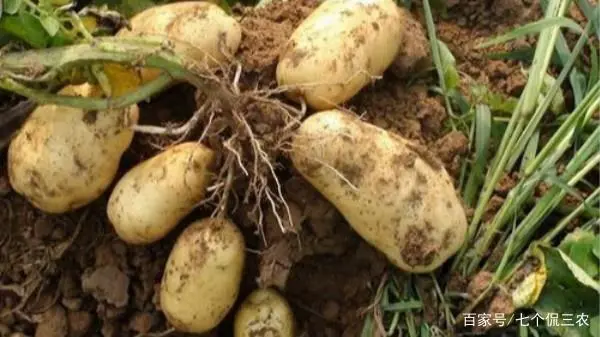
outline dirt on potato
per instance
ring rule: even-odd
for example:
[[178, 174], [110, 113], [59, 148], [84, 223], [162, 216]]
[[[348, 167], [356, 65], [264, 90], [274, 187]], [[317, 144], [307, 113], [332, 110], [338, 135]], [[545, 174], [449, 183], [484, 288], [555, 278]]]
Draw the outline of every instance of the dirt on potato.
[[[5, 151], [0, 154], [0, 336], [25, 337], [130, 337], [166, 331], [165, 336], [185, 336], [170, 330], [160, 308], [157, 292], [168, 254], [177, 236], [187, 223], [212, 214], [212, 208], [200, 207], [162, 241], [148, 246], [130, 246], [118, 239], [106, 216], [107, 193], [89, 206], [66, 215], [50, 216], [38, 211], [9, 187]], [[281, 164], [276, 169], [290, 213], [279, 222], [272, 212], [264, 212], [263, 227], [257, 228], [252, 203], [239, 199], [230, 216], [244, 233], [248, 247], [247, 266], [238, 303], [259, 285], [278, 287], [290, 302], [298, 321], [299, 336], [322, 337], [358, 337], [364, 316], [388, 267], [387, 260], [353, 232], [339, 212], [293, 170], [284, 150], [270, 154]], [[462, 161], [468, 150], [467, 135], [452, 129], [443, 99], [430, 89], [437, 83], [431, 64], [421, 9], [407, 15], [407, 32], [401, 58], [381, 79], [365, 88], [344, 106], [369, 122], [410, 139], [441, 161], [454, 178], [458, 178]], [[525, 0], [449, 0], [448, 17], [436, 17], [439, 38], [446, 43], [455, 56], [461, 76], [461, 92], [468, 97], [472, 85], [480, 83], [503, 95], [516, 96], [523, 90], [525, 78], [517, 61], [489, 60], [486, 51], [474, 49], [479, 42], [541, 15], [536, 1]], [[241, 90], [276, 87], [274, 71], [281, 49], [295, 28], [318, 4], [317, 0], [280, 1], [276, 1], [261, 10], [238, 6], [233, 9], [243, 28], [243, 39], [237, 57], [243, 67], [239, 85]], [[140, 124], [177, 126], [190, 118], [202, 100], [189, 85], [182, 84], [141, 105]], [[179, 137], [137, 135], [123, 158], [119, 177], [136, 163], [153, 155]], [[269, 145], [281, 127], [273, 106], [252, 103], [245, 109], [251, 126]], [[523, 39], [491, 50], [498, 52], [531, 46], [533, 39]], [[208, 336], [232, 336], [231, 313], [220, 327]], [[186, 137], [199, 139], [208, 121], [204, 120]], [[424, 316], [429, 322], [438, 320], [437, 311], [428, 309]], [[242, 196], [245, 182], [241, 179], [234, 184], [235, 192]], [[207, 136], [205, 143], [216, 146], [223, 138]], [[456, 287], [456, 292], [465, 291], [469, 281], [463, 279]], [[214, 119], [211, 128], [220, 129], [219, 119]], [[486, 215], [491, 217], [497, 208], [492, 205]], [[287, 104], [293, 104], [281, 96], [275, 96]], [[499, 201], [505, 192], [499, 191]]]

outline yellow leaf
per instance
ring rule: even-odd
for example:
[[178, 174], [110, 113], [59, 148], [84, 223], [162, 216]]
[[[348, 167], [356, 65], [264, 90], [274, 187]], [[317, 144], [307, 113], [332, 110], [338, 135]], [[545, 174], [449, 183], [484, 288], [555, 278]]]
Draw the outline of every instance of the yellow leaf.
[[533, 252], [533, 256], [538, 259], [537, 269], [533, 271], [525, 277], [512, 293], [512, 298], [515, 308], [524, 308], [533, 306], [537, 301], [541, 293], [547, 279], [547, 271], [545, 265], [545, 261], [543, 253], [536, 247]]
[[114, 97], [120, 96], [135, 91], [142, 83], [141, 77], [135, 69], [118, 64], [109, 63], [104, 65], [104, 72], [109, 81], [111, 88], [111, 95]]

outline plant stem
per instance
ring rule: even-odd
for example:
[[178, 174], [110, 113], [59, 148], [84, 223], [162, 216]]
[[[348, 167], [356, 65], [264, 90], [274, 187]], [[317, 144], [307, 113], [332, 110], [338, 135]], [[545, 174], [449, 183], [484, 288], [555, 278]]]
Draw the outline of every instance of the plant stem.
[[569, 214], [565, 217], [548, 233], [541, 239], [541, 242], [550, 244], [554, 238], [564, 230], [573, 219], [583, 213], [585, 209], [585, 204], [594, 204], [598, 202], [598, 198], [600, 195], [600, 188], [597, 188], [592, 194], [588, 196], [584, 202], [583, 202]]
[[167, 74], [162, 74], [156, 79], [142, 86], [137, 90], [128, 94], [114, 98], [92, 98], [51, 94], [46, 92], [29, 88], [11, 79], [0, 79], [0, 88], [13, 92], [26, 97], [39, 104], [51, 104], [74, 107], [89, 110], [97, 110], [118, 109], [126, 107], [139, 102], [161, 91], [165, 88], [172, 82], [172, 78]]
[[[139, 38], [108, 37], [95, 39], [94, 41], [70, 46], [15, 53], [10, 53], [0, 56], [0, 87], [20, 94], [42, 103], [58, 103], [71, 106], [93, 109], [100, 109], [122, 107], [144, 100], [174, 81], [185, 81], [197, 87], [208, 95], [218, 99], [225, 109], [231, 109], [233, 104], [237, 103], [234, 96], [211, 72], [189, 60], [183, 59], [161, 45], [162, 38], [149, 37]], [[109, 62], [132, 65], [142, 62], [145, 67], [163, 69], [167, 74], [162, 75], [156, 80], [127, 95], [109, 99], [64, 97], [50, 94], [28, 88], [14, 80], [15, 77], [25, 82], [53, 84], [62, 72], [84, 65]], [[33, 76], [26, 76], [33, 73]]]

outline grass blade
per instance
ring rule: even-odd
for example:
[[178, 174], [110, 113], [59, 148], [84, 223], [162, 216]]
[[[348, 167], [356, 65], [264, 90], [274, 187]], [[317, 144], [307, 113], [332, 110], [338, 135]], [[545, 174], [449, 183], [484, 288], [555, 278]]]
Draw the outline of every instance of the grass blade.
[[556, 161], [566, 151], [565, 144], [568, 144], [572, 138], [574, 133], [574, 127], [579, 123], [585, 123], [600, 106], [600, 82], [597, 82], [595, 86], [588, 93], [582, 102], [559, 128], [544, 147], [540, 153], [526, 168], [524, 174], [527, 176], [531, 175], [543, 162], [548, 161], [553, 165]]
[[487, 105], [478, 104], [476, 107], [475, 122], [475, 135], [474, 139], [475, 143], [475, 158], [463, 195], [465, 202], [470, 206], [475, 202], [476, 194], [479, 189], [484, 178], [484, 171], [486, 166], [486, 162], [490, 138], [491, 138], [491, 122], [492, 124], [491, 111]]
[[[566, 195], [569, 192], [561, 187], [563, 186], [553, 186], [538, 202], [534, 208], [521, 223], [516, 232], [512, 233], [511, 237], [514, 237], [516, 245], [515, 250], [511, 252], [511, 256], [517, 254], [526, 247], [534, 235], [537, 228], [541, 225], [542, 221], [558, 204]], [[568, 180], [568, 185], [572, 187], [586, 174], [592, 169], [600, 163], [600, 152], [584, 163], [586, 164], [579, 170], [578, 170], [574, 176]]]
[[589, 77], [589, 82], [588, 87], [592, 87], [594, 83], [597, 83], [600, 79], [600, 53], [598, 48], [593, 46], [590, 46], [591, 54], [590, 52], [591, 66]]
[[422, 309], [423, 305], [421, 301], [415, 300], [405, 300], [407, 301], [398, 302], [383, 306], [381, 307], [385, 311], [392, 311], [401, 312], [413, 310], [418, 309]]
[[[579, 54], [583, 48], [587, 39], [586, 35], [582, 35], [578, 41], [571, 54], [566, 65], [562, 70], [559, 76], [545, 96], [544, 100], [538, 105], [524, 131], [519, 135], [512, 152], [512, 154], [506, 166], [506, 170], [510, 171], [515, 164], [533, 133], [538, 127], [545, 113], [561, 88], [561, 86], [576, 60]], [[589, 22], [586, 31], [592, 28]], [[548, 74], [544, 73], [544, 77]], [[533, 76], [530, 72], [530, 76]]]
[[[470, 256], [471, 260], [468, 264], [467, 273], [473, 272], [474, 266], [478, 266], [483, 256], [482, 252], [486, 252], [495, 231], [492, 226], [480, 227], [479, 225], [489, 201], [499, 180], [505, 172], [505, 168], [511, 156], [515, 145], [530, 116], [534, 111], [542, 85], [542, 79], [547, 70], [554, 49], [554, 45], [559, 32], [559, 27], [554, 26], [542, 31], [537, 44], [534, 58], [529, 78], [515, 110], [511, 117], [501, 141], [498, 151], [487, 174], [483, 190], [480, 196], [468, 230], [469, 236], [469, 242], [476, 237], [477, 231], [483, 231], [482, 235], [485, 239], [481, 244], [476, 246], [477, 254]], [[550, 4], [545, 17], [560, 17], [564, 15], [569, 4], [569, 0], [554, 0]], [[468, 244], [461, 249], [453, 267], [460, 263]]]
[[515, 29], [507, 33], [496, 37], [475, 47], [478, 49], [484, 48], [510, 41], [526, 35], [538, 33], [546, 29], [556, 27], [556, 26], [568, 28], [573, 31], [579, 34], [583, 34], [584, 32], [582, 28], [577, 23], [571, 19], [563, 17], [549, 17], [530, 23]]
[[[586, 87], [587, 83], [586, 82], [587, 78], [584, 74], [580, 72], [578, 68], [574, 66], [569, 76], [570, 83], [573, 90], [575, 106], [577, 106], [585, 94]], [[557, 57], [560, 62], [560, 66], [564, 68], [568, 64], [571, 53], [570, 49], [563, 34], [559, 33], [555, 48]], [[541, 4], [543, 10], [546, 10], [547, 6], [547, 1], [542, 1]]]
[[535, 130], [537, 131], [534, 133], [529, 141], [522, 158], [520, 172], [523, 173], [526, 167], [536, 156], [538, 149], [540, 134], [539, 130]]
[[448, 89], [446, 85], [445, 77], [445, 73], [443, 64], [441, 52], [439, 48], [439, 44], [435, 42], [438, 41], [435, 28], [435, 25], [429, 0], [423, 0], [423, 6], [425, 14], [427, 30], [431, 48], [433, 60], [438, 74], [440, 85], [444, 94], [444, 98], [447, 111], [450, 116], [455, 117], [450, 102], [448, 94]]
[[595, 9], [590, 3], [589, 0], [576, 0], [579, 7], [588, 20], [588, 21], [596, 23], [594, 29], [599, 40], [600, 38], [600, 5], [596, 5]]
[[549, 232], [541, 239], [542, 242], [550, 244], [554, 238], [564, 230], [571, 222], [576, 217], [580, 215], [585, 211], [586, 205], [597, 204], [600, 200], [600, 188], [596, 188], [592, 194], [591, 194], [580, 204], [570, 213], [566, 216]]

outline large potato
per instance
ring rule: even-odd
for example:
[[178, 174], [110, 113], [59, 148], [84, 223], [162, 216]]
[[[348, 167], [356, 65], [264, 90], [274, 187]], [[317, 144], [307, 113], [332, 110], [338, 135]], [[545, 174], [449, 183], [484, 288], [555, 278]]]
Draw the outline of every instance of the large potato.
[[438, 267], [459, 249], [465, 237], [467, 225], [465, 213], [450, 177], [436, 158], [425, 149], [389, 132], [364, 122], [352, 115], [336, 110], [331, 110], [318, 113], [306, 119], [300, 127], [293, 141], [292, 161], [297, 170], [339, 210], [349, 223], [364, 239], [382, 252], [398, 267], [410, 272], [428, 272]]
[[212, 175], [211, 170], [215, 156], [212, 150], [196, 142], [188, 142], [174, 146], [151, 158], [139, 164], [126, 173], [119, 181], [112, 192], [107, 207], [107, 214], [119, 237], [126, 242], [133, 244], [146, 244], [154, 242], [162, 238], [180, 222], [204, 197], [206, 189]]
[[291, 37], [287, 48], [280, 58], [276, 74], [279, 85], [292, 86], [293, 90], [289, 92], [291, 99], [301, 95], [312, 108], [319, 110], [332, 108], [348, 100], [370, 82], [372, 77], [382, 75], [385, 70], [393, 61], [400, 48], [402, 27], [398, 8], [393, 0], [327, 0], [318, 7], [296, 30]]
[[[241, 25], [218, 6], [210, 2], [190, 1], [183, 1], [158, 6], [154, 6], [139, 13], [130, 20], [131, 30], [123, 29], [116, 35], [123, 36], [164, 36], [167, 41], [173, 42], [175, 53], [195, 62], [195, 64], [201, 67], [211, 68], [224, 63], [235, 54], [241, 41]], [[158, 76], [160, 70], [147, 68], [142, 71], [143, 82], [146, 82]]]
[[293, 313], [287, 301], [273, 289], [258, 289], [251, 293], [244, 301], [236, 314], [234, 324], [234, 337], [260, 337], [265, 336], [282, 337], [295, 337], [295, 323]]
[[[10, 182], [15, 191], [24, 196], [36, 207], [48, 213], [62, 213], [82, 207], [99, 197], [108, 187], [116, 175], [122, 154], [130, 146], [134, 133], [131, 126], [137, 122], [139, 112], [136, 105], [122, 110], [99, 111], [93, 110], [89, 111], [65, 106], [43, 105], [34, 110], [10, 145], [8, 153], [8, 170]], [[78, 86], [67, 86], [59, 93], [63, 95], [90, 97], [100, 95], [99, 89], [86, 83]]]
[[236, 301], [239, 291], [245, 260], [245, 245], [243, 236], [236, 226], [226, 219], [208, 218], [193, 223], [185, 229], [177, 240], [169, 256], [165, 269], [160, 290], [160, 306], [168, 321], [179, 331], [191, 333], [201, 333], [209, 331], [218, 325], [227, 314]]

